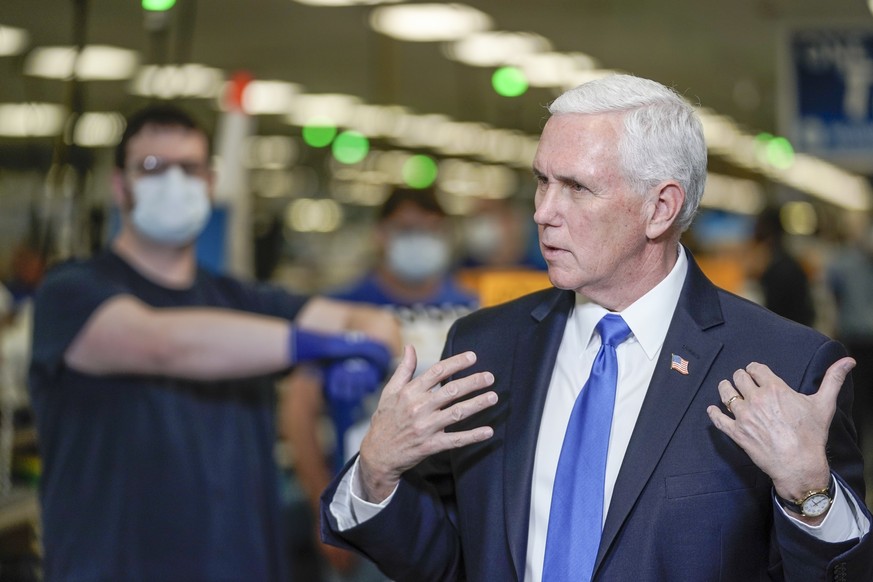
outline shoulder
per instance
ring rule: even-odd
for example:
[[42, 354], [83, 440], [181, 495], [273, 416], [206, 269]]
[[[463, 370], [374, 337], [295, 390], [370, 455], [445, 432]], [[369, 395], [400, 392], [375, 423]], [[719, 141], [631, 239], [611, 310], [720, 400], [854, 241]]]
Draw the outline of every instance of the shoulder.
[[536, 322], [552, 311], [558, 309], [568, 309], [572, 303], [573, 292], [550, 288], [531, 293], [509, 301], [492, 306], [481, 308], [458, 320], [466, 327], [476, 329], [499, 322], [497, 327], [504, 330], [515, 323]]
[[56, 291], [65, 293], [69, 293], [84, 287], [104, 286], [113, 272], [112, 261], [104, 253], [93, 258], [85, 259], [67, 259], [52, 266], [46, 273], [37, 291], [37, 296]]

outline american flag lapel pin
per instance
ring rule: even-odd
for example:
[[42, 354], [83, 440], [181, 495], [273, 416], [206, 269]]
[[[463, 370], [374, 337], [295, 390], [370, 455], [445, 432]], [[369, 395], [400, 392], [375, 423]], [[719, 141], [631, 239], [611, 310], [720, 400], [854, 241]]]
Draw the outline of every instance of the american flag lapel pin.
[[671, 370], [675, 370], [684, 375], [689, 375], [689, 369], [688, 371], [689, 361], [675, 354], [671, 354]]

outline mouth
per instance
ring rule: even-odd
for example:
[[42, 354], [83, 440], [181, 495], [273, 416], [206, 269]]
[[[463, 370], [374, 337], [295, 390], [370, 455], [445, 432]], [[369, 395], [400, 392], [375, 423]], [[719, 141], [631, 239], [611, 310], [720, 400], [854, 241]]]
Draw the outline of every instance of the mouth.
[[540, 246], [543, 257], [548, 260], [550, 258], [556, 257], [566, 252], [565, 249], [544, 243], [541, 243]]

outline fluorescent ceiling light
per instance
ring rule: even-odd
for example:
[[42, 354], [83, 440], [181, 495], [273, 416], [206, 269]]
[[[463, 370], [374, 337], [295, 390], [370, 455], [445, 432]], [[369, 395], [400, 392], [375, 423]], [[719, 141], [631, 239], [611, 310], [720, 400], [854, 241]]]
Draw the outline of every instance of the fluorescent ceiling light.
[[288, 113], [292, 107], [293, 99], [300, 93], [301, 87], [297, 84], [281, 81], [250, 81], [243, 90], [242, 99], [243, 111], [251, 115], [282, 114]]
[[8, 104], [0, 104], [0, 136], [17, 137], [43, 137], [59, 135], [62, 130], [66, 114], [66, 110], [61, 105], [45, 103], [10, 103]]
[[549, 52], [521, 55], [514, 63], [522, 70], [531, 86], [540, 87], [559, 87], [574, 86], [580, 84], [576, 81], [581, 75], [597, 69], [597, 61], [590, 56], [582, 53], [569, 53]]
[[491, 17], [483, 12], [466, 5], [454, 3], [428, 3], [426, 4], [408, 4], [380, 7], [373, 10], [370, 19], [371, 27], [378, 32], [404, 41], [450, 41], [462, 38], [473, 33], [489, 29], [492, 24]]
[[360, 99], [354, 96], [345, 94], [304, 94], [296, 97], [293, 101], [290, 113], [286, 116], [287, 121], [293, 125], [302, 126], [317, 120], [324, 122], [329, 121], [338, 126], [345, 126], [352, 117], [356, 106], [360, 103]]
[[402, 0], [294, 0], [299, 3], [314, 6], [333, 7], [344, 6], [367, 5], [373, 5], [393, 3], [398, 2]]
[[163, 66], [149, 65], [142, 67], [131, 84], [131, 92], [136, 95], [166, 99], [170, 99], [182, 97], [215, 98], [219, 96], [225, 79], [224, 72], [219, 69], [204, 66], [199, 64], [192, 64]]
[[0, 56], [12, 56], [20, 54], [24, 51], [28, 44], [29, 40], [29, 34], [24, 29], [0, 25]]
[[114, 112], [88, 112], [82, 114], [76, 122], [73, 138], [74, 143], [82, 147], [113, 147], [119, 142], [126, 123], [122, 115]]
[[138, 55], [134, 51], [106, 45], [88, 45], [79, 54], [74, 47], [62, 46], [36, 48], [28, 56], [24, 65], [25, 74], [39, 77], [59, 79], [71, 78], [74, 74], [79, 79], [88, 81], [99, 80], [120, 80], [132, 78], [138, 64]]
[[452, 43], [448, 43], [443, 46], [443, 53], [449, 58], [472, 66], [493, 67], [515, 62], [521, 55], [551, 51], [551, 43], [545, 38], [534, 33], [497, 31], [484, 31], [472, 34]]

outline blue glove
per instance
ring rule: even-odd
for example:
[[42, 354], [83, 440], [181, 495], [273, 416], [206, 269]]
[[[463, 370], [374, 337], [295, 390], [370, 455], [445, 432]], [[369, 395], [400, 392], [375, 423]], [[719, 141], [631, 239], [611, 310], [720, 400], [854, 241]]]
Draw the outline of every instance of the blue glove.
[[327, 362], [352, 358], [360, 358], [370, 363], [378, 370], [383, 378], [391, 363], [391, 355], [386, 346], [378, 342], [374, 341], [359, 333], [333, 334], [326, 334], [307, 331], [292, 326], [289, 349], [289, 358], [292, 365], [302, 362], [318, 361]]
[[345, 461], [345, 433], [364, 415], [363, 399], [374, 392], [380, 387], [384, 372], [379, 370], [367, 360], [362, 358], [352, 358], [334, 362], [328, 365], [324, 373], [324, 391], [336, 433], [335, 469], [339, 472]]
[[365, 397], [374, 392], [379, 388], [384, 377], [384, 373], [366, 359], [360, 358], [352, 358], [332, 363], [326, 368], [324, 376], [324, 389], [326, 398], [330, 403], [359, 404]]

